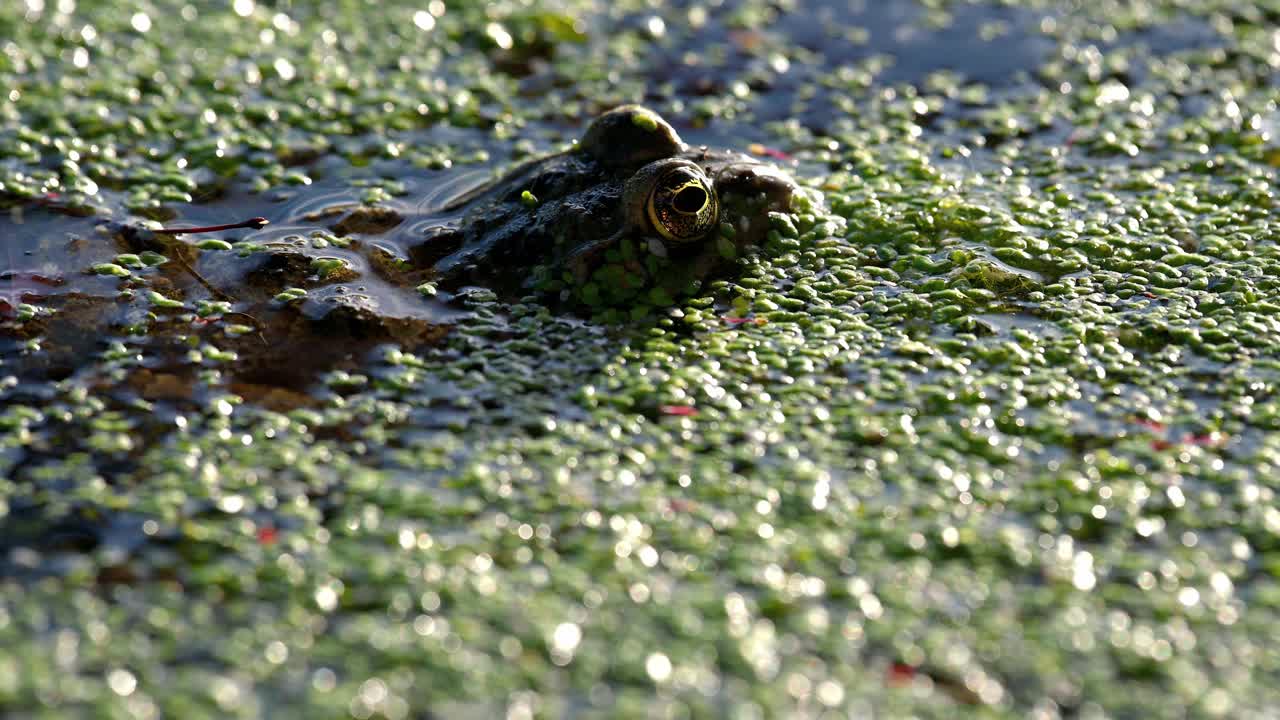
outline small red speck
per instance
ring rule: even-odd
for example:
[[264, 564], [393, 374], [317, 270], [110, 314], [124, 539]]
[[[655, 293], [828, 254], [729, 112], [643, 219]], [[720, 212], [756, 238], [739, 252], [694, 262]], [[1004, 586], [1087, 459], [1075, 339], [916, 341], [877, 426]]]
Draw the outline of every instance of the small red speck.
[[697, 507], [696, 503], [687, 500], [679, 499], [670, 499], [668, 502], [668, 507], [671, 511], [680, 513], [692, 511]]
[[761, 325], [767, 323], [767, 319], [758, 317], [722, 316], [722, 320], [727, 324], [734, 326], [745, 324]]
[[1158, 296], [1153, 293], [1149, 292], [1143, 292], [1142, 295], [1147, 298], [1152, 299], [1157, 299]]
[[752, 30], [740, 31], [736, 30], [729, 33], [729, 38], [737, 48], [746, 51], [752, 51], [760, 47], [764, 41], [764, 37], [763, 33]]
[[795, 157], [781, 150], [757, 143], [752, 143], [748, 149], [754, 154], [786, 162], [793, 162]]
[[917, 673], [917, 669], [905, 663], [895, 662], [890, 667], [887, 672], [886, 680], [890, 686], [901, 686], [909, 683], [913, 680]]
[[278, 540], [278, 532], [274, 527], [266, 526], [265, 527], [259, 528], [257, 532], [257, 540], [262, 545], [272, 545]]
[[697, 415], [698, 411], [695, 407], [687, 405], [661, 405], [658, 409], [661, 414], [673, 416], [691, 417]]
[[1167, 428], [1165, 424], [1145, 418], [1135, 418], [1134, 423], [1154, 431], [1163, 431]]
[[1159, 439], [1151, 441], [1151, 446], [1153, 450], [1162, 451], [1168, 449], [1174, 445], [1167, 440]]

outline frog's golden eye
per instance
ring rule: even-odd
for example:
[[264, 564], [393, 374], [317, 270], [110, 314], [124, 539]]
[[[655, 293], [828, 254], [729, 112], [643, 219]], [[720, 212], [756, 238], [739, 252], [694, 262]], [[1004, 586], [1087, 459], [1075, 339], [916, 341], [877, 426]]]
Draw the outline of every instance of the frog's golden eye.
[[719, 206], [718, 199], [711, 183], [698, 167], [690, 163], [681, 163], [670, 167], [658, 173], [645, 203], [645, 213], [653, 229], [667, 240], [678, 243], [690, 242], [701, 238], [717, 225]]

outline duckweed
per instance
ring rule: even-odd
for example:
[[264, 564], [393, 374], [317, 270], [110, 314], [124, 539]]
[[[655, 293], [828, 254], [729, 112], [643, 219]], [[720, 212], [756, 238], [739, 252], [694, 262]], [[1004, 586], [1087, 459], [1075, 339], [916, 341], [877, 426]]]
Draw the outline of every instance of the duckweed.
[[[0, 308], [0, 714], [39, 717], [937, 717], [1262, 717], [1278, 705], [1277, 611], [1280, 334], [1274, 12], [1261, 3], [1189, 0], [1062, 6], [1042, 2], [874, 4], [732, 2], [657, 11], [648, 3], [560, 3], [278, 5], [8, 3], [1, 6], [0, 191], [11, 245]], [[134, 212], [161, 221], [365, 202], [404, 211], [435, 187], [526, 152], [561, 149], [597, 110], [642, 101], [675, 120], [689, 141], [759, 148], [807, 184], [794, 214], [772, 216], [766, 247], [742, 252], [735, 273], [694, 286], [632, 287], [625, 266], [644, 254], [625, 247], [580, 290], [595, 316], [566, 314], [544, 294], [505, 300], [484, 287], [445, 293], [415, 277], [394, 330], [438, 305], [449, 310], [428, 342], [390, 333], [361, 346], [361, 312], [330, 315], [309, 274], [351, 273], [351, 293], [386, 300], [344, 253], [375, 236], [292, 229], [312, 255], [295, 268], [258, 235], [144, 249], [91, 232], [97, 218]], [[238, 313], [250, 273], [284, 276], [262, 317]]]

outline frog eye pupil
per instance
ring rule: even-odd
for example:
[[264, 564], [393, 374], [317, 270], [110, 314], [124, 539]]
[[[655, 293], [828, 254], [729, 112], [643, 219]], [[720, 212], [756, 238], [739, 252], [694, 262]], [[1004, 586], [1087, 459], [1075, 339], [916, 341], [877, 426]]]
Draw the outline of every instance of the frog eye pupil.
[[653, 162], [643, 168], [627, 181], [624, 203], [636, 226], [646, 228], [666, 240], [678, 243], [691, 243], [706, 237], [718, 223], [719, 205], [714, 186], [702, 169], [694, 163], [680, 158]]
[[673, 199], [673, 206], [676, 211], [686, 214], [694, 214], [705, 208], [708, 198], [706, 190], [699, 186], [691, 185], [680, 190]]

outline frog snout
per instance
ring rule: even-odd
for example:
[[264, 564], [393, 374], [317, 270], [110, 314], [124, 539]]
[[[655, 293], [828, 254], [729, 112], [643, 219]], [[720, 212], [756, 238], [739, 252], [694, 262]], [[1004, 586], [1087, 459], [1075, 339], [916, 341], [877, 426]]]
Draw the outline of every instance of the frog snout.
[[717, 173], [714, 180], [715, 188], [723, 203], [740, 206], [745, 205], [759, 212], [790, 212], [792, 199], [797, 188], [794, 182], [780, 171], [770, 166], [756, 163], [740, 163], [726, 166]]

